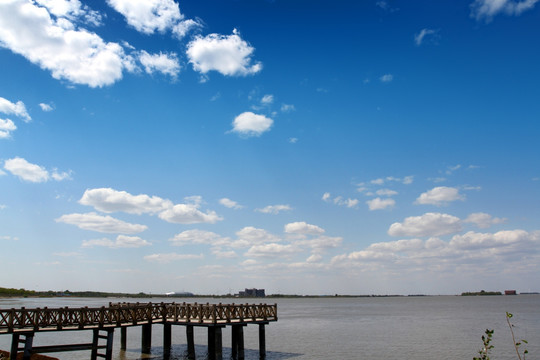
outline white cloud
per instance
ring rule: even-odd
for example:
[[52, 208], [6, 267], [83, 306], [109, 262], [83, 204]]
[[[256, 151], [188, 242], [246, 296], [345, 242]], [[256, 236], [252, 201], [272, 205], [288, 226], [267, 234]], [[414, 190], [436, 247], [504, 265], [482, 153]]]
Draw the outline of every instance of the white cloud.
[[447, 175], [451, 175], [454, 172], [460, 169], [462, 165], [458, 164], [454, 166], [448, 166], [445, 172]]
[[281, 107], [281, 111], [287, 113], [287, 112], [291, 112], [295, 110], [295, 106], [291, 104], [282, 104]]
[[393, 79], [393, 75], [391, 74], [386, 74], [382, 76], [381, 75], [380, 80], [381, 82], [386, 83], [391, 82]]
[[195, 229], [187, 230], [175, 235], [173, 238], [169, 239], [172, 245], [177, 246], [181, 246], [191, 244], [207, 244], [217, 246], [225, 244], [230, 240], [228, 238], [224, 239], [219, 235], [213, 232]]
[[233, 128], [231, 131], [239, 134], [245, 137], [256, 137], [267, 131], [269, 131], [273, 124], [273, 120], [263, 115], [259, 115], [252, 112], [244, 112], [235, 118], [232, 124]]
[[143, 194], [137, 195], [133, 195], [125, 191], [120, 191], [109, 188], [98, 188], [94, 189], [87, 189], [79, 201], [81, 204], [94, 207], [97, 210], [107, 213], [118, 212], [120, 211], [133, 214], [156, 213], [164, 210], [173, 204], [169, 201], [156, 196], [151, 197]]
[[423, 43], [424, 39], [429, 38], [427, 37], [432, 37], [437, 34], [437, 30], [424, 28], [419, 33], [415, 34], [414, 38], [415, 42], [416, 45], [419, 46]]
[[294, 245], [298, 246], [307, 247], [311, 249], [315, 253], [319, 253], [331, 248], [336, 248], [341, 246], [343, 239], [340, 237], [319, 236], [309, 239], [302, 239], [294, 241]]
[[16, 130], [17, 128], [13, 121], [9, 119], [1, 119], [0, 117], [0, 139], [3, 139], [8, 138], [11, 136], [11, 132]]
[[124, 53], [123, 49], [118, 43], [106, 42], [96, 34], [83, 29], [75, 29], [75, 25], [66, 17], [52, 18], [46, 8], [38, 6], [34, 3], [22, 0], [0, 1], [0, 45], [14, 52], [23, 56], [31, 62], [38, 65], [43, 69], [51, 71], [53, 77], [57, 79], [64, 79], [76, 84], [83, 84], [93, 87], [100, 87], [112, 84], [122, 78], [122, 73], [124, 69], [133, 70], [132, 59]]
[[208, 210], [206, 213], [199, 210], [202, 200], [200, 196], [189, 197], [185, 198], [186, 203], [173, 205], [172, 201], [155, 196], [149, 196], [144, 194], [134, 195], [124, 191], [119, 191], [109, 188], [87, 189], [79, 202], [84, 205], [92, 206], [97, 210], [108, 213], [120, 211], [139, 215], [145, 213], [154, 214], [158, 213], [160, 219], [173, 223], [189, 224], [202, 223], [214, 223], [223, 219], [216, 212]]
[[146, 73], [151, 74], [157, 71], [169, 76], [175, 79], [180, 71], [180, 66], [178, 58], [176, 54], [172, 53], [168, 53], [150, 54], [143, 50], [139, 54], [139, 60], [143, 66]]
[[4, 168], [13, 174], [23, 180], [36, 183], [45, 182], [51, 179], [51, 178], [57, 181], [65, 180], [66, 179], [70, 179], [70, 174], [66, 172], [58, 173], [56, 169], [51, 173], [41, 166], [34, 164], [30, 163], [23, 158], [15, 157], [15, 158], [6, 160], [4, 164]]
[[273, 103], [274, 101], [274, 96], [270, 94], [269, 94], [262, 96], [261, 103], [264, 105], [269, 105]]
[[454, 233], [461, 231], [461, 226], [460, 219], [451, 215], [439, 213], [427, 213], [420, 216], [408, 217], [401, 223], [397, 222], [392, 224], [387, 233], [392, 236], [417, 236], [421, 237], [432, 236], [439, 236]]
[[479, 228], [488, 228], [493, 225], [503, 223], [507, 220], [503, 218], [494, 218], [490, 215], [486, 213], [478, 212], [480, 213], [474, 213], [470, 214], [465, 220], [462, 220], [467, 223], [474, 223]]
[[151, 243], [139, 237], [134, 236], [118, 235], [115, 241], [106, 238], [83, 241], [82, 247], [87, 248], [98, 246], [113, 248], [137, 248], [151, 245]]
[[214, 223], [223, 220], [215, 211], [211, 211], [209, 210], [205, 213], [199, 210], [199, 204], [177, 204], [166, 210], [160, 213], [159, 216], [162, 220], [173, 223], [185, 224], [208, 223]]
[[504, 14], [511, 16], [519, 16], [524, 12], [533, 8], [539, 0], [524, 0], [520, 1], [510, 0], [476, 0], [470, 5], [471, 9], [471, 16], [477, 20], [484, 20], [489, 23], [495, 15]]
[[223, 75], [230, 76], [248, 75], [259, 72], [262, 68], [262, 64], [259, 62], [252, 64], [252, 55], [255, 49], [242, 39], [238, 31], [235, 28], [232, 35], [227, 35], [211, 34], [204, 37], [198, 36], [188, 44], [186, 53], [195, 71], [205, 74], [211, 71], [217, 71]]
[[376, 185], [380, 185], [384, 184], [385, 180], [384, 178], [377, 178], [379, 179], [374, 179], [370, 181], [371, 183]]
[[[27, 111], [25, 104], [21, 101], [17, 101], [17, 103], [14, 103], [0, 96], [0, 113], [3, 113], [7, 115], [15, 115], [21, 118], [26, 122], [31, 121], [31, 118]], [[4, 46], [2, 44], [2, 29], [0, 29], [0, 46]], [[0, 12], [0, 25], [2, 20], [2, 16]], [[0, 8], [1, 10], [1, 3]]]
[[281, 241], [278, 237], [270, 233], [263, 229], [256, 228], [251, 226], [247, 226], [237, 232], [236, 233], [238, 239], [245, 242], [250, 245], [255, 244], [274, 242]]
[[184, 18], [180, 11], [178, 4], [172, 0], [107, 0], [108, 4], [118, 12], [122, 14], [126, 19], [127, 23], [133, 27], [138, 31], [147, 34], [152, 34], [157, 31], [163, 33], [167, 30], [179, 25]]
[[327, 192], [323, 194], [322, 199], [324, 201], [328, 201], [326, 202], [330, 201], [331, 195], [329, 192]]
[[368, 204], [370, 210], [380, 210], [388, 208], [395, 206], [395, 200], [391, 199], [392, 198], [382, 199], [378, 197], [371, 200], [365, 202]]
[[380, 196], [393, 196], [398, 194], [398, 192], [393, 190], [387, 189], [380, 189], [376, 191], [376, 194]]
[[36, 0], [37, 3], [47, 8], [51, 14], [57, 17], [66, 18], [72, 21], [81, 19], [82, 21], [95, 26], [100, 26], [102, 18], [99, 12], [91, 10], [88, 6], [84, 5], [83, 6], [79, 0]]
[[[460, 249], [469, 250], [506, 247], [511, 247], [519, 243], [538, 243], [540, 240], [540, 232], [536, 231], [531, 233], [523, 230], [506, 230], [504, 231], [500, 231], [496, 233], [478, 233], [470, 231], [462, 235], [457, 235], [453, 236], [450, 242], [450, 246]], [[530, 245], [526, 248], [530, 249]]]
[[309, 224], [305, 222], [292, 222], [294, 223], [289, 223], [285, 225], [284, 230], [286, 233], [301, 234], [319, 235], [325, 232], [325, 230], [315, 225]]
[[341, 206], [344, 206], [349, 208], [353, 208], [357, 206], [359, 202], [359, 200], [357, 199], [350, 199], [352, 198], [345, 199], [340, 196], [338, 196], [333, 199], [334, 204]]
[[429, 204], [438, 206], [446, 204], [446, 203], [458, 200], [464, 200], [465, 196], [460, 194], [458, 189], [450, 187], [443, 186], [441, 187], [436, 187], [422, 194], [416, 199], [415, 204]]
[[39, 105], [42, 110], [43, 111], [45, 112], [49, 112], [53, 110], [54, 109], [51, 105], [44, 103], [40, 103]]
[[298, 138], [294, 137], [292, 137], [288, 139], [288, 142], [292, 144], [294, 144], [298, 142]]
[[299, 252], [299, 249], [289, 244], [286, 245], [282, 244], [272, 243], [267, 244], [253, 245], [245, 254], [245, 256], [250, 257], [285, 257], [295, 253]]
[[144, 256], [144, 260], [151, 262], [164, 263], [168, 263], [174, 261], [187, 260], [200, 259], [204, 258], [203, 254], [196, 255], [194, 254], [187, 254], [167, 253], [161, 254], [153, 254]]
[[289, 211], [293, 208], [289, 205], [270, 205], [260, 209], [256, 209], [255, 211], [263, 213], [272, 214], [277, 214], [283, 211]]
[[219, 200], [219, 202], [220, 204], [228, 208], [236, 209], [240, 209], [244, 207], [243, 206], [238, 204], [237, 202], [227, 198], [223, 198]]
[[88, 230], [106, 233], [111, 233], [132, 234], [141, 232], [147, 229], [146, 225], [128, 223], [110, 216], [103, 216], [93, 212], [91, 213], [76, 213], [64, 215], [54, 221], [74, 225], [84, 230]]
[[314, 254], [312, 255], [306, 259], [306, 262], [309, 263], [317, 263], [321, 261], [322, 260], [322, 256], [319, 254]]

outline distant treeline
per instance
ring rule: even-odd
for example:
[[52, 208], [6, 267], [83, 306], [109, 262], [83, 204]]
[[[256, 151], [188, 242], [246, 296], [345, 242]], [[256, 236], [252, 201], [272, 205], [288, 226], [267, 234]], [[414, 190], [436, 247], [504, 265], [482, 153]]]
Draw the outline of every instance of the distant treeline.
[[148, 298], [156, 295], [151, 295], [143, 293], [142, 292], [137, 294], [121, 293], [98, 292], [92, 291], [75, 291], [73, 292], [68, 290], [62, 291], [43, 291], [27, 290], [23, 288], [19, 289], [10, 288], [6, 288], [0, 287], [0, 297], [67, 297], [71, 296], [78, 297], [123, 297], [144, 298]]
[[479, 292], [465, 292], [460, 295], [465, 296], [481, 296], [498, 295], [502, 295], [502, 292], [498, 291], [486, 291], [482, 290]]

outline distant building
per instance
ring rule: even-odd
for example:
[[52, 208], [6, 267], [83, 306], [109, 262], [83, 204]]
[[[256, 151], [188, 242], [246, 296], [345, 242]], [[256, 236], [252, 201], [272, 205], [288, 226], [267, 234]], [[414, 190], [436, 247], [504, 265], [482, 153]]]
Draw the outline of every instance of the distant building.
[[505, 295], [516, 295], [516, 293], [517, 295], [516, 290], [505, 290]]
[[265, 289], [255, 289], [257, 288], [247, 289], [246, 287], [245, 291], [240, 291], [238, 295], [240, 297], [265, 297]]

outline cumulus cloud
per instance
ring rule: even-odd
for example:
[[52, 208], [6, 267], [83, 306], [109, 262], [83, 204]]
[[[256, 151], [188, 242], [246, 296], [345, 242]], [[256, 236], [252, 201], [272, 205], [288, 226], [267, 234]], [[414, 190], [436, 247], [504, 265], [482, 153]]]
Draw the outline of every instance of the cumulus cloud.
[[259, 72], [262, 68], [262, 64], [259, 62], [252, 63], [252, 55], [255, 49], [242, 39], [238, 31], [235, 28], [232, 35], [227, 35], [211, 34], [204, 37], [198, 36], [188, 44], [186, 53], [195, 71], [205, 74], [211, 71], [216, 71], [227, 76], [245, 76]]
[[495, 218], [490, 215], [486, 213], [478, 212], [480, 213], [474, 213], [470, 214], [465, 220], [462, 220], [467, 223], [473, 223], [479, 228], [488, 228], [493, 225], [503, 223], [507, 220], [503, 218]]
[[304, 234], [317, 235], [321, 234], [325, 232], [325, 230], [315, 225], [309, 224], [305, 222], [294, 222], [285, 225], [284, 230], [286, 233], [299, 234]]
[[223, 238], [219, 235], [213, 232], [195, 229], [187, 230], [175, 235], [173, 238], [169, 239], [172, 245], [177, 246], [181, 246], [189, 244], [207, 244], [217, 246], [225, 244], [229, 240]]
[[264, 133], [264, 132], [269, 131], [273, 124], [273, 120], [263, 115], [259, 115], [252, 112], [244, 112], [235, 118], [232, 124], [233, 127], [231, 131], [245, 137], [257, 137]]
[[109, 5], [126, 18], [127, 23], [138, 31], [147, 34], [154, 34], [156, 31], [162, 33], [170, 29], [176, 36], [180, 38], [184, 37], [189, 30], [194, 27], [200, 26], [199, 23], [193, 20], [184, 20], [184, 16], [180, 11], [178, 4], [172, 0], [107, 0]]
[[11, 132], [15, 131], [17, 128], [13, 121], [9, 119], [1, 119], [0, 117], [0, 139], [5, 139], [10, 137], [11, 136]]
[[134, 70], [131, 57], [127, 56], [122, 48], [118, 43], [106, 42], [99, 36], [84, 29], [77, 29], [75, 24], [67, 17], [59, 17], [60, 11], [53, 17], [46, 7], [41, 7], [34, 3], [22, 0], [5, 1], [0, 3], [0, 45], [14, 52], [23, 56], [31, 62], [50, 72], [55, 79], [62, 79], [77, 84], [83, 84], [92, 87], [101, 87], [112, 84], [122, 78], [123, 70]]
[[539, 0], [523, 0], [519, 1], [513, 0], [476, 0], [470, 5], [471, 9], [471, 16], [477, 20], [484, 20], [489, 23], [493, 18], [495, 16], [499, 14], [504, 14], [510, 16], [519, 16], [524, 12], [533, 8]]
[[137, 248], [151, 245], [151, 243], [139, 237], [134, 236], [118, 235], [115, 241], [107, 238], [89, 240], [83, 241], [82, 246], [84, 248], [88, 248], [96, 246], [106, 247], [113, 248]]
[[283, 211], [289, 211], [293, 208], [289, 205], [270, 205], [260, 209], [256, 209], [255, 211], [263, 213], [272, 214], [277, 214]]
[[461, 231], [461, 223], [459, 218], [451, 215], [439, 213], [427, 213], [420, 216], [407, 217], [402, 223], [397, 222], [392, 224], [387, 233], [392, 236], [411, 236], [428, 237], [445, 235]]
[[359, 200], [357, 199], [353, 199], [349, 198], [345, 199], [343, 197], [339, 196], [338, 196], [333, 199], [334, 204], [341, 206], [344, 206], [349, 208], [353, 208], [357, 206], [359, 202]]
[[536, 243], [540, 242], [540, 231], [530, 233], [523, 230], [506, 230], [504, 231], [500, 231], [496, 233], [478, 233], [470, 231], [462, 235], [457, 235], [453, 236], [450, 242], [450, 246], [459, 249], [470, 250], [490, 248], [510, 247], [520, 243]]
[[375, 243], [362, 250], [336, 256], [331, 260], [331, 264], [336, 267], [365, 266], [375, 264], [379, 270], [383, 267], [393, 267], [397, 269], [411, 268], [418, 269], [448, 271], [453, 271], [467, 263], [467, 272], [471, 272], [471, 266], [477, 266], [479, 271], [484, 271], [491, 266], [495, 266], [500, 270], [502, 264], [508, 264], [523, 263], [526, 256], [529, 262], [534, 262], [538, 257], [538, 246], [540, 242], [540, 231], [529, 232], [522, 230], [507, 230], [494, 233], [481, 233], [471, 232], [461, 235], [454, 235], [449, 242], [443, 241], [438, 238], [431, 238], [425, 241], [414, 239]]
[[42, 110], [42, 111], [46, 112], [50, 112], [50, 111], [54, 110], [53, 106], [52, 106], [49, 104], [44, 103], [40, 103], [39, 105]]
[[185, 224], [208, 223], [215, 223], [224, 219], [214, 211], [208, 210], [206, 213], [201, 211], [198, 204], [177, 204], [159, 214], [159, 217], [167, 222]]
[[416, 46], [420, 46], [424, 41], [424, 40], [437, 34], [437, 30], [424, 28], [419, 33], [415, 34], [414, 39]]
[[84, 230], [88, 230], [105, 233], [109, 233], [132, 234], [141, 232], [147, 229], [146, 225], [128, 223], [110, 216], [103, 216], [93, 212], [84, 214], [78, 213], [63, 215], [54, 221], [74, 225]]
[[187, 254], [167, 253], [163, 253], [159, 254], [153, 254], [144, 256], [144, 260], [151, 262], [164, 263], [169, 263], [174, 261], [187, 260], [200, 259], [204, 258], [203, 254], [195, 255], [197, 254]]
[[285, 257], [293, 254], [299, 252], [299, 249], [294, 246], [290, 244], [286, 244], [268, 243], [270, 244], [255, 245], [250, 248], [245, 254], [245, 256], [250, 257]]
[[180, 66], [178, 58], [176, 54], [172, 53], [168, 53], [150, 54], [143, 50], [139, 54], [139, 60], [143, 66], [146, 73], [151, 74], [158, 72], [168, 75], [175, 80], [180, 70]]
[[219, 200], [219, 202], [220, 204], [228, 208], [236, 209], [240, 209], [244, 207], [243, 206], [238, 204], [237, 202], [227, 198], [223, 198]]
[[443, 186], [439, 187], [436, 187], [422, 194], [416, 199], [415, 204], [429, 204], [438, 206], [446, 204], [453, 201], [460, 200], [464, 200], [466, 196], [459, 194], [459, 189], [455, 188]]
[[95, 209], [106, 213], [119, 212], [119, 211], [133, 214], [154, 213], [160, 212], [173, 205], [171, 201], [155, 196], [150, 196], [142, 194], [138, 195], [133, 195], [125, 191], [120, 191], [109, 188], [97, 188], [95, 189], [87, 189], [79, 201], [81, 204], [94, 207]]
[[67, 172], [63, 172], [59, 173], [55, 168], [50, 172], [43, 167], [35, 164], [30, 163], [26, 160], [16, 156], [15, 158], [9, 159], [4, 162], [4, 169], [5, 169], [14, 175], [25, 181], [37, 183], [46, 182], [51, 179], [58, 181], [70, 179], [70, 174]]
[[395, 200], [391, 199], [392, 198], [382, 199], [378, 197], [371, 200], [365, 201], [368, 205], [370, 210], [380, 210], [388, 208], [392, 208], [395, 204]]
[[[26, 122], [31, 121], [31, 118], [27, 111], [25, 104], [21, 100], [14, 103], [0, 96], [0, 113], [3, 113], [7, 115], [14, 115], [22, 119]], [[2, 29], [0, 29], [0, 46], [2, 46], [2, 40], [1, 36], [2, 32]], [[0, 25], [2, 16], [0, 13]], [[1, 10], [1, 3], [0, 8]]]
[[139, 215], [144, 213], [157, 214], [163, 220], [173, 223], [189, 224], [202, 223], [214, 223], [223, 219], [214, 211], [210, 211], [204, 212], [200, 210], [202, 199], [198, 196], [185, 198], [186, 203], [174, 205], [172, 201], [155, 196], [149, 196], [144, 194], [134, 195], [124, 191], [120, 191], [109, 188], [87, 189], [79, 202], [84, 205], [92, 206], [97, 210], [108, 213], [120, 211]]
[[240, 247], [240, 245], [245, 247], [250, 246], [254, 244], [260, 244], [265, 243], [278, 242], [282, 240], [274, 235], [263, 229], [247, 226], [235, 233], [237, 234], [238, 240], [234, 245]]

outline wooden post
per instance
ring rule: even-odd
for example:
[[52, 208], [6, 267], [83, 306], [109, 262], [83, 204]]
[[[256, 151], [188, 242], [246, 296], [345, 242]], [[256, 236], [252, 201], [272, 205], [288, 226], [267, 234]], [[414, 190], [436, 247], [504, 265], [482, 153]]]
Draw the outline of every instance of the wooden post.
[[215, 329], [215, 359], [218, 360], [222, 360], [222, 327], [220, 326], [216, 326]]
[[32, 333], [26, 333], [28, 334], [24, 334], [25, 338], [25, 343], [24, 347], [23, 360], [30, 360], [32, 347], [33, 345], [33, 340], [34, 334]]
[[232, 326], [231, 335], [231, 359], [233, 360], [237, 360], [238, 356], [238, 328], [237, 324]]
[[18, 351], [18, 347], [20, 338], [20, 334], [18, 333], [13, 333], [12, 336], [12, 341], [10, 355], [10, 360], [16, 360]]
[[265, 332], [265, 325], [266, 324], [263, 323], [259, 324], [259, 348], [260, 360], [265, 360], [266, 358], [266, 351]]
[[127, 348], [127, 327], [121, 327], [121, 343], [120, 350], [121, 350], [125, 351]]
[[113, 341], [114, 337], [114, 328], [110, 329], [107, 329], [107, 337], [105, 359], [108, 360], [112, 360]]
[[164, 323], [163, 326], [164, 326], [163, 331], [163, 341], [164, 354], [167, 359], [170, 355], [171, 346], [172, 342], [172, 327], [171, 323]]
[[196, 358], [195, 354], [194, 339], [194, 330], [192, 325], [187, 325], [186, 328], [187, 345], [188, 353], [188, 359], [191, 360], [195, 360]]
[[245, 360], [244, 341], [244, 336], [243, 329], [244, 325], [232, 325], [232, 359], [237, 360]]
[[215, 335], [215, 329], [217, 329], [213, 326], [209, 326], [208, 329], [208, 360], [216, 360], [216, 355], [215, 342], [216, 344]]
[[97, 359], [97, 355], [99, 338], [99, 329], [94, 329], [93, 332], [92, 348], [91, 353], [91, 360], [95, 360]]
[[151, 323], [147, 324], [142, 325], [141, 347], [141, 352], [145, 354], [150, 354], [151, 350], [152, 325]]

